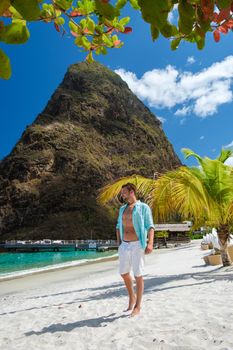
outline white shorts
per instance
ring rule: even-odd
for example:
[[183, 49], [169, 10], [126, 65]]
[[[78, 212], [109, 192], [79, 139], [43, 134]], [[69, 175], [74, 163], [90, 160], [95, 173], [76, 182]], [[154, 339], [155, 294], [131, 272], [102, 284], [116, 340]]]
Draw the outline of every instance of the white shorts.
[[140, 277], [143, 273], [143, 269], [145, 261], [145, 255], [144, 250], [141, 246], [140, 241], [132, 241], [128, 242], [122, 241], [122, 242], [118, 249], [119, 259], [119, 271], [121, 275], [124, 274], [129, 273], [132, 269], [135, 277]]

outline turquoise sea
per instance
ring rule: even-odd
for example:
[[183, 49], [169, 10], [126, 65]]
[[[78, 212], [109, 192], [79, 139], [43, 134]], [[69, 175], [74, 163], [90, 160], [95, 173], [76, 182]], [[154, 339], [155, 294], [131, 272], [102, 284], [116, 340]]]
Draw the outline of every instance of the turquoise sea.
[[18, 276], [32, 273], [56, 268], [60, 268], [68, 266], [74, 266], [86, 263], [91, 260], [98, 260], [117, 255], [116, 254], [116, 251], [98, 252], [94, 251], [67, 251], [65, 252], [44, 252], [22, 253], [0, 253], [0, 280], [9, 277], [13, 278]]

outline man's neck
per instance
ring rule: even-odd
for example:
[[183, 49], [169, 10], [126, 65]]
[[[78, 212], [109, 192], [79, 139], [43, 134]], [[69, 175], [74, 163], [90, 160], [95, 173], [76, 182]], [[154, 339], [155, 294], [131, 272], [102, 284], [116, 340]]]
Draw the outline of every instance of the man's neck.
[[131, 198], [133, 199], [129, 199], [128, 202], [128, 206], [134, 206], [136, 204], [137, 200], [136, 198]]

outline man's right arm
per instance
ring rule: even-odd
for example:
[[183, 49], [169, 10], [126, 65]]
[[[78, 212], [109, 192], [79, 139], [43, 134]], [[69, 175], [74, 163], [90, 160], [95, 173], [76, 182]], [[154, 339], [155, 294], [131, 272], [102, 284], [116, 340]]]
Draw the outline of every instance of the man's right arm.
[[121, 243], [120, 233], [119, 229], [116, 229], [116, 234], [118, 247]]
[[118, 247], [121, 243], [120, 230], [120, 210], [119, 210], [117, 222], [116, 227], [116, 236]]

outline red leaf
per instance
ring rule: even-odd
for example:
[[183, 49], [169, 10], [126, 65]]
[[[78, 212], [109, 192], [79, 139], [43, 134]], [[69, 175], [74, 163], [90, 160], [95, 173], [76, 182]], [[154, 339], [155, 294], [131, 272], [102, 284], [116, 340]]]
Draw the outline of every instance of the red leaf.
[[212, 18], [211, 19], [213, 22], [217, 22], [218, 14], [219, 13], [214, 12]]
[[224, 23], [224, 26], [225, 24], [228, 28], [232, 29], [233, 27], [233, 20], [231, 19]]
[[88, 28], [86, 28], [82, 31], [87, 34], [89, 33], [89, 32]]
[[228, 28], [224, 25], [220, 26], [218, 28], [219, 31], [225, 34], [229, 33], [228, 32]]
[[122, 33], [127, 34], [131, 32], [132, 32], [132, 28], [130, 27], [125, 27], [124, 32]]
[[217, 30], [216, 29], [213, 33], [214, 38], [215, 42], [219, 42], [220, 38], [220, 32]]
[[57, 32], [60, 32], [60, 29], [57, 23], [54, 23], [55, 28]]
[[72, 31], [71, 30], [71, 33], [74, 37], [78, 37], [78, 34]]
[[116, 47], [122, 42], [119, 40], [115, 40], [113, 43], [114, 47]]
[[201, 0], [201, 9], [203, 13], [204, 17], [204, 20], [207, 20], [213, 16], [214, 8], [214, 6], [213, 1], [209, 0]]
[[219, 13], [217, 18], [217, 22], [223, 22], [221, 21], [225, 20], [229, 17], [230, 13], [230, 8], [226, 8], [228, 9], [222, 9]]
[[70, 16], [73, 17], [82, 16], [81, 12], [77, 11], [71, 11]]

